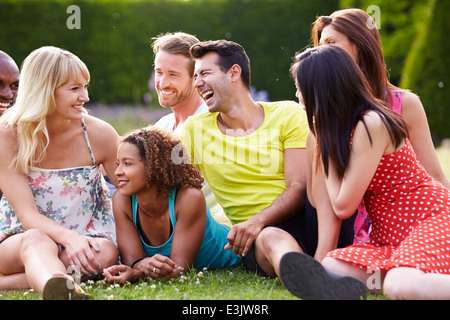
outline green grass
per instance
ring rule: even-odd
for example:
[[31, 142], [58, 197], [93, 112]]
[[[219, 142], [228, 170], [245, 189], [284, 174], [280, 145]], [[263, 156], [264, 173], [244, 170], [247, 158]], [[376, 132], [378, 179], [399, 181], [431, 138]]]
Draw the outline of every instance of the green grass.
[[[217, 270], [192, 270], [178, 278], [172, 279], [142, 279], [137, 282], [123, 285], [115, 284], [105, 284], [103, 280], [95, 281], [88, 281], [81, 283], [82, 288], [91, 295], [91, 299], [98, 300], [299, 300], [287, 291], [278, 279], [268, 278], [244, 271], [242, 266], [233, 268]], [[32, 300], [41, 299], [41, 295], [31, 290], [11, 290], [9, 291], [0, 291], [0, 300]]]
[[[176, 279], [142, 279], [136, 282], [122, 285], [116, 284], [106, 284], [103, 280], [82, 282], [81, 286], [87, 293], [91, 294], [91, 300], [208, 300], [299, 300], [283, 286], [278, 278], [272, 278], [262, 277], [253, 273], [247, 272], [240, 266], [232, 268], [217, 270], [193, 270]], [[31, 290], [11, 290], [9, 291], [0, 291], [0, 300], [41, 300], [41, 295]], [[383, 295], [374, 295], [370, 294], [367, 299], [374, 300], [386, 299]]]

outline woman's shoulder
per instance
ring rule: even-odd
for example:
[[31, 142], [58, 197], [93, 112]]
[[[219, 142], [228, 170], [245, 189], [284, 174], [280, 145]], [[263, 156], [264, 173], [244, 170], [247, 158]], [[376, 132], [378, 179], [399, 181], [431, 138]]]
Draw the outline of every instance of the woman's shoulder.
[[356, 136], [364, 132], [369, 132], [373, 139], [372, 133], [373, 135], [374, 133], [376, 137], [383, 133], [387, 133], [387, 129], [381, 115], [377, 112], [373, 110], [370, 110], [363, 115], [363, 121], [359, 121], [356, 126], [354, 135]]
[[176, 201], [192, 201], [190, 202], [197, 201], [203, 201], [204, 199], [203, 193], [202, 190], [191, 186], [182, 186], [177, 192]]
[[88, 132], [91, 130], [106, 130], [109, 132], [116, 132], [112, 125], [105, 121], [96, 117], [86, 114], [83, 118]]
[[116, 143], [119, 136], [115, 129], [108, 123], [98, 118], [88, 115], [84, 115], [84, 121], [86, 129], [89, 135], [89, 138], [92, 144], [101, 144], [104, 148], [109, 143]]
[[421, 101], [418, 95], [408, 90], [406, 90], [403, 92], [402, 103], [402, 107], [404, 107], [411, 104], [418, 104], [422, 105]]
[[184, 215], [188, 215], [195, 216], [199, 214], [203, 213], [203, 210], [197, 210], [205, 206], [206, 206], [204, 196], [202, 190], [191, 186], [182, 186], [177, 192], [175, 204], [176, 209], [180, 208]]
[[133, 219], [132, 214], [132, 197], [126, 196], [121, 195], [119, 191], [116, 191], [113, 196], [112, 200], [114, 213], [116, 220], [119, 215], [125, 217], [126, 217], [131, 220]]

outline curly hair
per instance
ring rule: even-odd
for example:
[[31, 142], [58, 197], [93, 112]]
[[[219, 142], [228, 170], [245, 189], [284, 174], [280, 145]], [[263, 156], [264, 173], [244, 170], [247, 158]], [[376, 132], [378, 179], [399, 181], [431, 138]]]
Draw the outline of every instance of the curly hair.
[[[156, 186], [158, 196], [166, 192], [186, 186], [189, 186], [200, 189], [204, 180], [200, 170], [192, 165], [187, 152], [179, 139], [173, 135], [168, 130], [152, 126], [148, 127], [134, 130], [122, 137], [121, 143], [127, 142], [133, 144], [138, 148], [140, 157], [144, 163], [145, 173], [145, 179], [147, 186]], [[181, 158], [183, 161], [173, 161], [173, 155], [175, 151], [177, 160]]]

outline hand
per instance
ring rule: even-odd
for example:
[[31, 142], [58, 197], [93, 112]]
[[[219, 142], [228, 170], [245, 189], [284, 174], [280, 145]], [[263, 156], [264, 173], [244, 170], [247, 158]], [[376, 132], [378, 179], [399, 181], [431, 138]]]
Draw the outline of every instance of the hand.
[[100, 252], [100, 247], [98, 241], [94, 238], [77, 234], [78, 233], [74, 232], [70, 234], [70, 235], [62, 245], [64, 246], [68, 261], [69, 265], [75, 266], [79, 268], [81, 273], [85, 275], [94, 275], [98, 273], [101, 269], [101, 265], [97, 259], [96, 254]]
[[105, 282], [109, 283], [114, 282], [122, 283], [122, 284], [127, 282], [127, 281], [131, 282], [136, 279], [141, 277], [143, 273], [139, 271], [126, 265], [115, 265], [110, 267], [103, 270], [103, 271], [105, 278]]
[[167, 257], [159, 254], [155, 254], [154, 256], [146, 258], [136, 263], [133, 268], [138, 270], [143, 273], [147, 276], [154, 278], [173, 278], [178, 276], [181, 272], [178, 266], [174, 261]]
[[253, 217], [248, 220], [244, 222], [234, 225], [229, 232], [227, 236], [228, 243], [224, 247], [225, 250], [233, 249], [233, 252], [237, 254], [239, 257], [243, 257], [247, 254], [258, 235], [265, 226], [261, 224]]

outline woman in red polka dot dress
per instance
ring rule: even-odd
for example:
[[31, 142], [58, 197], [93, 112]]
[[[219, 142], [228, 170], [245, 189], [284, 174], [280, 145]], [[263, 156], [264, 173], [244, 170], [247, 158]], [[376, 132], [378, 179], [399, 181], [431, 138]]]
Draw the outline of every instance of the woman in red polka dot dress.
[[369, 244], [357, 244], [330, 252], [322, 261], [324, 275], [329, 270], [361, 280], [371, 289], [382, 289], [390, 299], [450, 299], [450, 191], [429, 175], [418, 161], [407, 137], [406, 125], [400, 117], [372, 97], [367, 89], [360, 72], [348, 54], [339, 48], [329, 46], [307, 50], [296, 57], [296, 74], [297, 94], [306, 107], [310, 128], [317, 140], [318, 165], [323, 165], [326, 173], [326, 188], [335, 212], [340, 219], [346, 219], [353, 214], [363, 196], [373, 227]]

